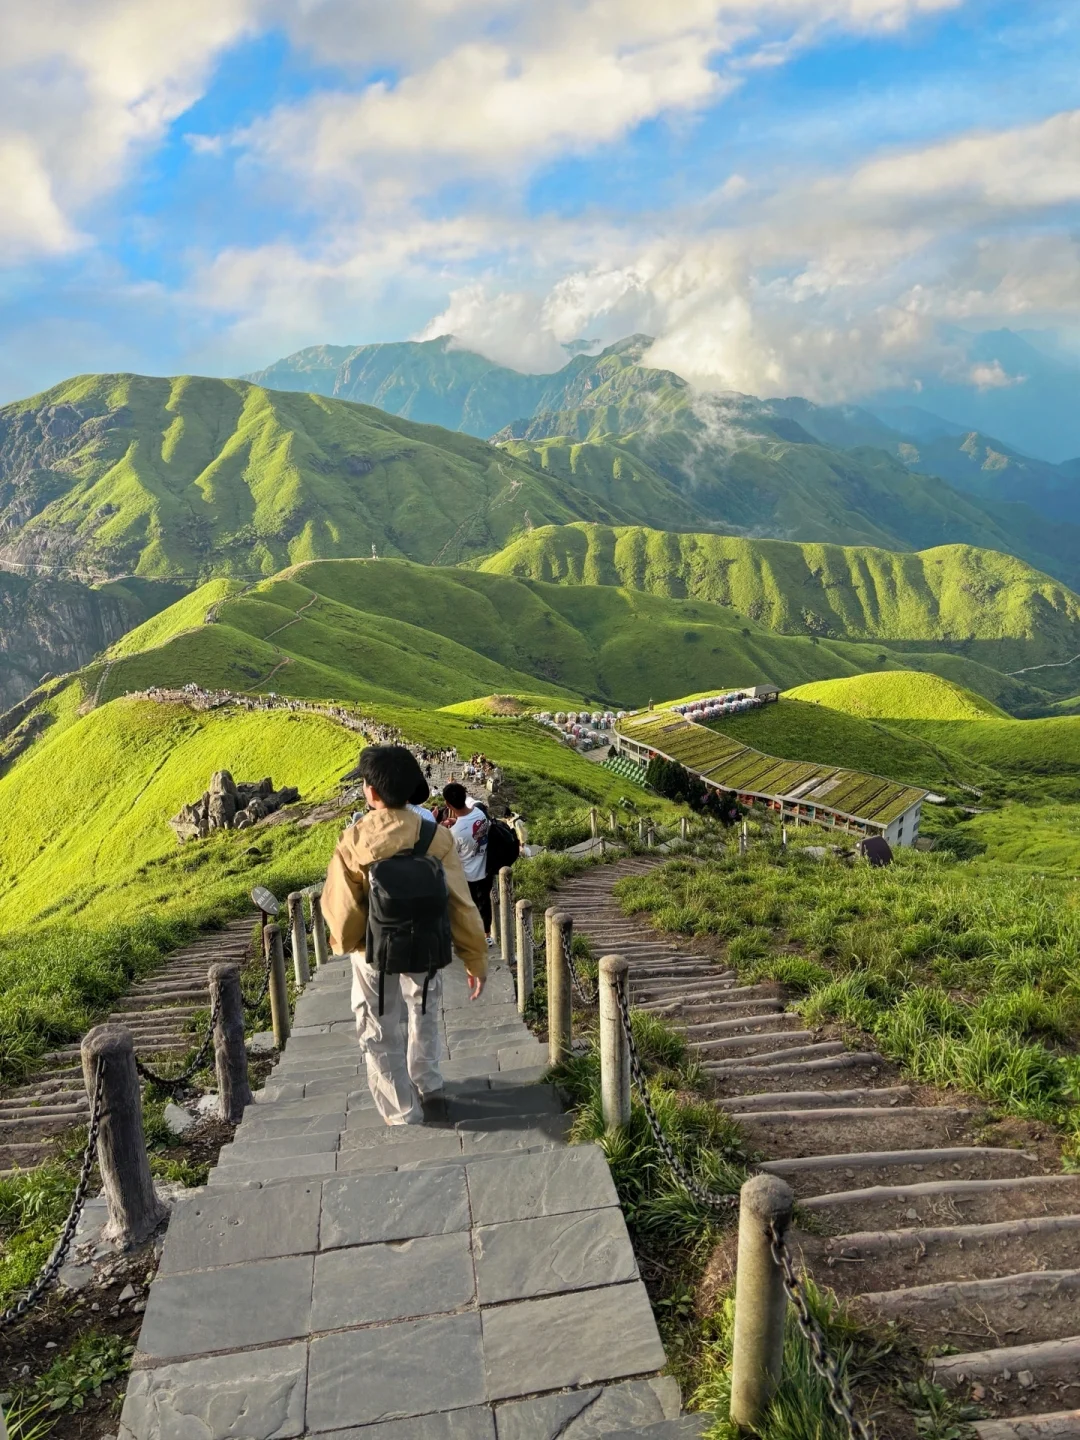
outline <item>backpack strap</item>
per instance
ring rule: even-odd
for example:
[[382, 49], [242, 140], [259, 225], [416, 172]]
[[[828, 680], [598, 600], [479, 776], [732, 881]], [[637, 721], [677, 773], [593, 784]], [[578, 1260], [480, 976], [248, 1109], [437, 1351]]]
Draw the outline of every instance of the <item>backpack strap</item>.
[[439, 827], [436, 823], [427, 819], [421, 818], [419, 836], [412, 849], [412, 854], [417, 857], [422, 857], [427, 853]]

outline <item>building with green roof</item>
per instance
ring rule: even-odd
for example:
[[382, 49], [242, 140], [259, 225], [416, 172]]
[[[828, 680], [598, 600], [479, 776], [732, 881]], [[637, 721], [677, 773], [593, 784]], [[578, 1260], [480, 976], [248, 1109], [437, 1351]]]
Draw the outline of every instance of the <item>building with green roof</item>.
[[643, 765], [657, 755], [678, 763], [718, 791], [736, 795], [741, 804], [765, 804], [790, 821], [804, 820], [862, 836], [881, 835], [893, 846], [911, 846], [917, 838], [921, 808], [928, 791], [864, 772], [835, 766], [784, 760], [756, 750], [677, 711], [674, 703], [618, 718], [614, 744], [619, 753]]

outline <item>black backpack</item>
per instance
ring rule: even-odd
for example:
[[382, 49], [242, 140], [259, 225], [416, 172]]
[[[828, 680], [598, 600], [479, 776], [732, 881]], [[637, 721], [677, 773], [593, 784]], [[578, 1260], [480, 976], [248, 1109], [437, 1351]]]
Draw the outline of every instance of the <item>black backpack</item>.
[[368, 918], [366, 942], [366, 961], [379, 970], [379, 1015], [384, 1013], [384, 976], [390, 974], [426, 972], [422, 998], [422, 1013], [426, 1013], [427, 986], [436, 972], [451, 963], [452, 951], [448, 888], [441, 861], [427, 853], [439, 827], [423, 818], [415, 845], [368, 867]]
[[504, 821], [497, 819], [490, 819], [487, 840], [486, 876], [495, 876], [503, 866], [513, 866], [520, 854], [520, 842], [515, 830]]

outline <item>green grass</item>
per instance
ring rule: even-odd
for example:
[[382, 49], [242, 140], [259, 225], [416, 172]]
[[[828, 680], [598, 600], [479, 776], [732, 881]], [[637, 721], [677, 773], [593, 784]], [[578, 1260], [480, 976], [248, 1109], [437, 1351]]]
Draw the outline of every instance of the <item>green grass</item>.
[[788, 694], [788, 698], [871, 719], [886, 720], [920, 720], [943, 721], [996, 719], [1005, 720], [1011, 718], [983, 697], [939, 677], [915, 672], [865, 674], [843, 680], [819, 682], [799, 687]]
[[[597, 517], [596, 506], [560, 482], [554, 482], [476, 439], [401, 419], [372, 408], [316, 395], [268, 391], [244, 382], [187, 376], [168, 379], [119, 374], [79, 376], [37, 396], [0, 408], [0, 428], [20, 450], [14, 502], [28, 517], [17, 533], [28, 548], [59, 527], [78, 539], [70, 560], [143, 577], [259, 576], [319, 556], [393, 554], [446, 564], [496, 549], [524, 526], [526, 512], [538, 524]], [[54, 408], [76, 420], [76, 428], [62, 441], [42, 433]]]
[[[1062, 1125], [1080, 1142], [1080, 1115], [1076, 1103], [1080, 1066], [1074, 1051], [1080, 1036], [1080, 988], [1075, 962], [1080, 951], [1080, 892], [1074, 880], [1014, 873], [1003, 867], [960, 864], [948, 854], [901, 852], [887, 871], [807, 858], [797, 848], [781, 857], [774, 847], [758, 846], [746, 857], [730, 856], [696, 867], [677, 861], [645, 879], [620, 882], [619, 894], [625, 909], [648, 909], [660, 928], [755, 941], [732, 956], [745, 979], [778, 978], [806, 992], [800, 1008], [814, 1022], [837, 1019], [868, 1033], [917, 1080], [976, 1092], [1009, 1113], [1032, 1116]], [[797, 839], [806, 844], [813, 833], [803, 829]]]

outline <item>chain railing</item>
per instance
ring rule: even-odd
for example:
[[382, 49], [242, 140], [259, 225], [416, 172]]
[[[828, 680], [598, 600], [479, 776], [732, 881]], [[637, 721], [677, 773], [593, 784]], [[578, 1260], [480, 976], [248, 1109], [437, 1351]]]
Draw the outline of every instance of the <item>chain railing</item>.
[[204, 1064], [212, 1041], [217, 1018], [217, 1008], [215, 1003], [211, 1008], [210, 1016], [206, 1032], [197, 1052], [182, 1072], [174, 1076], [163, 1076], [157, 1073], [136, 1055], [135, 1060], [136, 1069], [141, 1077], [165, 1090], [174, 1090], [189, 1081]]
[[255, 999], [250, 999], [240, 991], [245, 1010], [251, 1013], [258, 1011], [268, 993], [273, 963], [273, 958], [269, 955], [260, 989]]
[[638, 1091], [639, 1099], [650, 1126], [656, 1144], [672, 1172], [692, 1197], [700, 1203], [716, 1210], [730, 1210], [738, 1205], [738, 1196], [733, 1194], [719, 1194], [703, 1186], [690, 1171], [675, 1151], [665, 1134], [651, 1102], [643, 1066], [634, 1039], [629, 1005], [625, 989], [625, 982], [621, 979], [615, 989], [622, 1029], [627, 1042], [632, 1080]]
[[591, 1006], [597, 1003], [599, 996], [599, 980], [591, 989], [587, 988], [584, 980], [577, 970], [572, 953], [568, 950], [566, 956], [572, 984], [580, 1000], [587, 1006]]
[[852, 1440], [875, 1440], [872, 1431], [855, 1413], [851, 1394], [837, 1362], [829, 1352], [825, 1335], [810, 1307], [801, 1281], [795, 1270], [791, 1255], [783, 1237], [775, 1225], [769, 1225], [767, 1233], [773, 1258], [783, 1277], [784, 1289], [794, 1309], [798, 1328], [807, 1342], [813, 1368], [826, 1384], [829, 1404], [847, 1428]]
[[96, 1156], [101, 1110], [105, 1061], [100, 1060], [92, 1098], [87, 1140], [71, 1207], [60, 1236], [37, 1278], [18, 1301], [0, 1315], [0, 1331], [19, 1320], [53, 1284], [65, 1262], [85, 1206], [87, 1192]]

